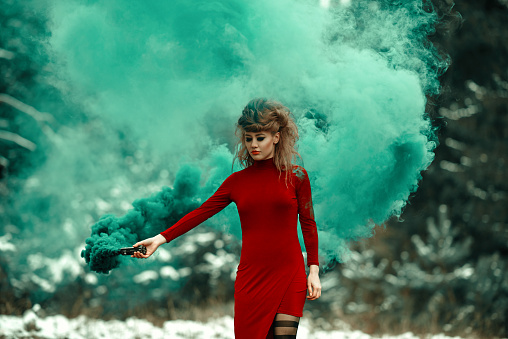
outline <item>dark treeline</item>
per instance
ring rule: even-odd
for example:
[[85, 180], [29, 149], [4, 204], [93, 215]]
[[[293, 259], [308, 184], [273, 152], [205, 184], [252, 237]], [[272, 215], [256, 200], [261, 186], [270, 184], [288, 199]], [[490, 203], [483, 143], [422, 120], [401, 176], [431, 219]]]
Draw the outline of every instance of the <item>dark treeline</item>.
[[359, 329], [377, 332], [413, 330], [423, 333], [444, 331], [451, 334], [485, 337], [506, 337], [508, 333], [508, 244], [507, 213], [508, 97], [508, 3], [504, 1], [458, 1], [453, 6], [451, 1], [432, 1], [442, 19], [431, 39], [443, 54], [449, 54], [451, 65], [441, 78], [442, 90], [440, 95], [428, 98], [427, 110], [433, 121], [439, 140], [435, 160], [423, 176], [422, 183], [402, 215], [403, 222], [392, 220], [369, 241], [358, 245], [358, 257], [353, 260], [354, 265], [343, 265], [335, 270], [340, 282], [350, 293], [346, 295], [332, 295], [328, 300], [341, 298], [341, 304], [333, 307], [339, 314], [354, 321]]

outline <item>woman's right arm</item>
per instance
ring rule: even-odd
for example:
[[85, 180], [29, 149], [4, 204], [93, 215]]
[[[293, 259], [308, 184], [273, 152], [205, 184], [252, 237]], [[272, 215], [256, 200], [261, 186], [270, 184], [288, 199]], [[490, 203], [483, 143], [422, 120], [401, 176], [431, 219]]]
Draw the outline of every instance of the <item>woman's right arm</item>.
[[137, 252], [132, 257], [141, 258], [148, 258], [159, 246], [176, 238], [192, 229], [222, 210], [232, 202], [231, 197], [231, 192], [234, 186], [233, 182], [234, 172], [221, 185], [214, 194], [199, 207], [183, 217], [175, 224], [154, 237], [146, 239], [133, 245], [134, 248], [140, 245], [147, 247], [147, 253], [144, 254]]

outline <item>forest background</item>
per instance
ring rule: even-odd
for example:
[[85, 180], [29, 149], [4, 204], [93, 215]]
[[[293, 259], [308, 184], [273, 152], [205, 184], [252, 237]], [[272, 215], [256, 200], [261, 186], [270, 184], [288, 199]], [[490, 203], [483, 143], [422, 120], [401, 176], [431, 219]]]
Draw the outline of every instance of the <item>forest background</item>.
[[[320, 300], [306, 305], [306, 316], [325, 329], [339, 319], [362, 331], [375, 334], [404, 332], [435, 333], [486, 338], [508, 336], [508, 231], [507, 224], [508, 86], [508, 2], [504, 0], [460, 0], [453, 4], [447, 0], [432, 0], [441, 20], [430, 39], [443, 55], [449, 55], [452, 64], [441, 77], [441, 94], [428, 97], [427, 110], [437, 131], [439, 141], [435, 159], [423, 176], [419, 189], [411, 198], [400, 220], [389, 220], [384, 228], [377, 228], [373, 238], [353, 245], [352, 261], [344, 264], [328, 265], [322, 275], [324, 293]], [[232, 277], [239, 248], [231, 244], [229, 236], [203, 227], [190, 234], [170, 252], [160, 252], [157, 262], [178, 262], [178, 268], [162, 270], [157, 274], [151, 266], [142, 274], [134, 267], [126, 267], [126, 273], [139, 288], [134, 290], [138, 298], [126, 298], [132, 291], [124, 283], [125, 276], [98, 277], [80, 267], [73, 266], [60, 251], [62, 245], [43, 243], [12, 246], [13, 239], [28, 232], [35, 238], [42, 236], [35, 227], [20, 227], [28, 222], [20, 212], [16, 193], [31, 180], [31, 174], [49, 160], [44, 151], [55, 146], [56, 135], [68, 125], [86, 124], [99, 141], [107, 138], [106, 129], [96, 117], [89, 117], [45, 80], [46, 68], [31, 56], [40, 48], [31, 37], [46, 34], [45, 23], [32, 11], [11, 5], [12, 1], [1, 0], [0, 8], [0, 227], [0, 314], [19, 315], [39, 303], [45, 315], [62, 314], [68, 317], [83, 315], [107, 319], [139, 316], [156, 323], [178, 318], [204, 320], [217, 315], [232, 314], [233, 282]], [[129, 139], [128, 131], [117, 130], [123, 141], [119, 148], [132, 178], [144, 177], [146, 190], [131, 192], [131, 196], [97, 202], [97, 197], [82, 197], [79, 208], [89, 210], [88, 226], [99, 218], [104, 211], [157, 189], [153, 183], [163, 169], [136, 140]], [[34, 276], [17, 275], [8, 268], [16, 252], [37, 253], [39, 246], [53, 249], [56, 257], [40, 262], [36, 257], [25, 257], [21, 265], [31, 265]], [[37, 203], [41, 219], [59, 217], [44, 214], [45, 206], [59, 199], [42, 193]], [[52, 106], [33, 108], [32, 103], [40, 102], [39, 96], [52, 96]], [[159, 276], [171, 281], [171, 285], [162, 285]], [[47, 271], [47, 267], [61, 266], [61, 271]], [[62, 216], [58, 223], [64, 228], [68, 221]], [[84, 231], [75, 235], [84, 239], [88, 234]]]

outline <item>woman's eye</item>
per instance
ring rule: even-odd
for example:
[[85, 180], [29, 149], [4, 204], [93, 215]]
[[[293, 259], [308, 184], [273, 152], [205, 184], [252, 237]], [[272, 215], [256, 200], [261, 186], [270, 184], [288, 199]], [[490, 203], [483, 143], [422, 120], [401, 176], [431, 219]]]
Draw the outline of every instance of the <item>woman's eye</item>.
[[264, 137], [259, 137], [261, 138], [257, 138], [257, 141], [263, 141], [264, 139]]
[[252, 140], [252, 138], [246, 138], [246, 142], [251, 142]]

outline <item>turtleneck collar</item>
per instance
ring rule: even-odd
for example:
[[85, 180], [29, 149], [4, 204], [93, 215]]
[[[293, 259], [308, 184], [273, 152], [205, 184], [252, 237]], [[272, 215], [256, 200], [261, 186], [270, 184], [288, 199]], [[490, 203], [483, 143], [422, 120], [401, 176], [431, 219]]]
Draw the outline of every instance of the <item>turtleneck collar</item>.
[[262, 160], [254, 161], [253, 167], [259, 169], [267, 169], [276, 167], [274, 162], [274, 158], [273, 157], [268, 159]]

